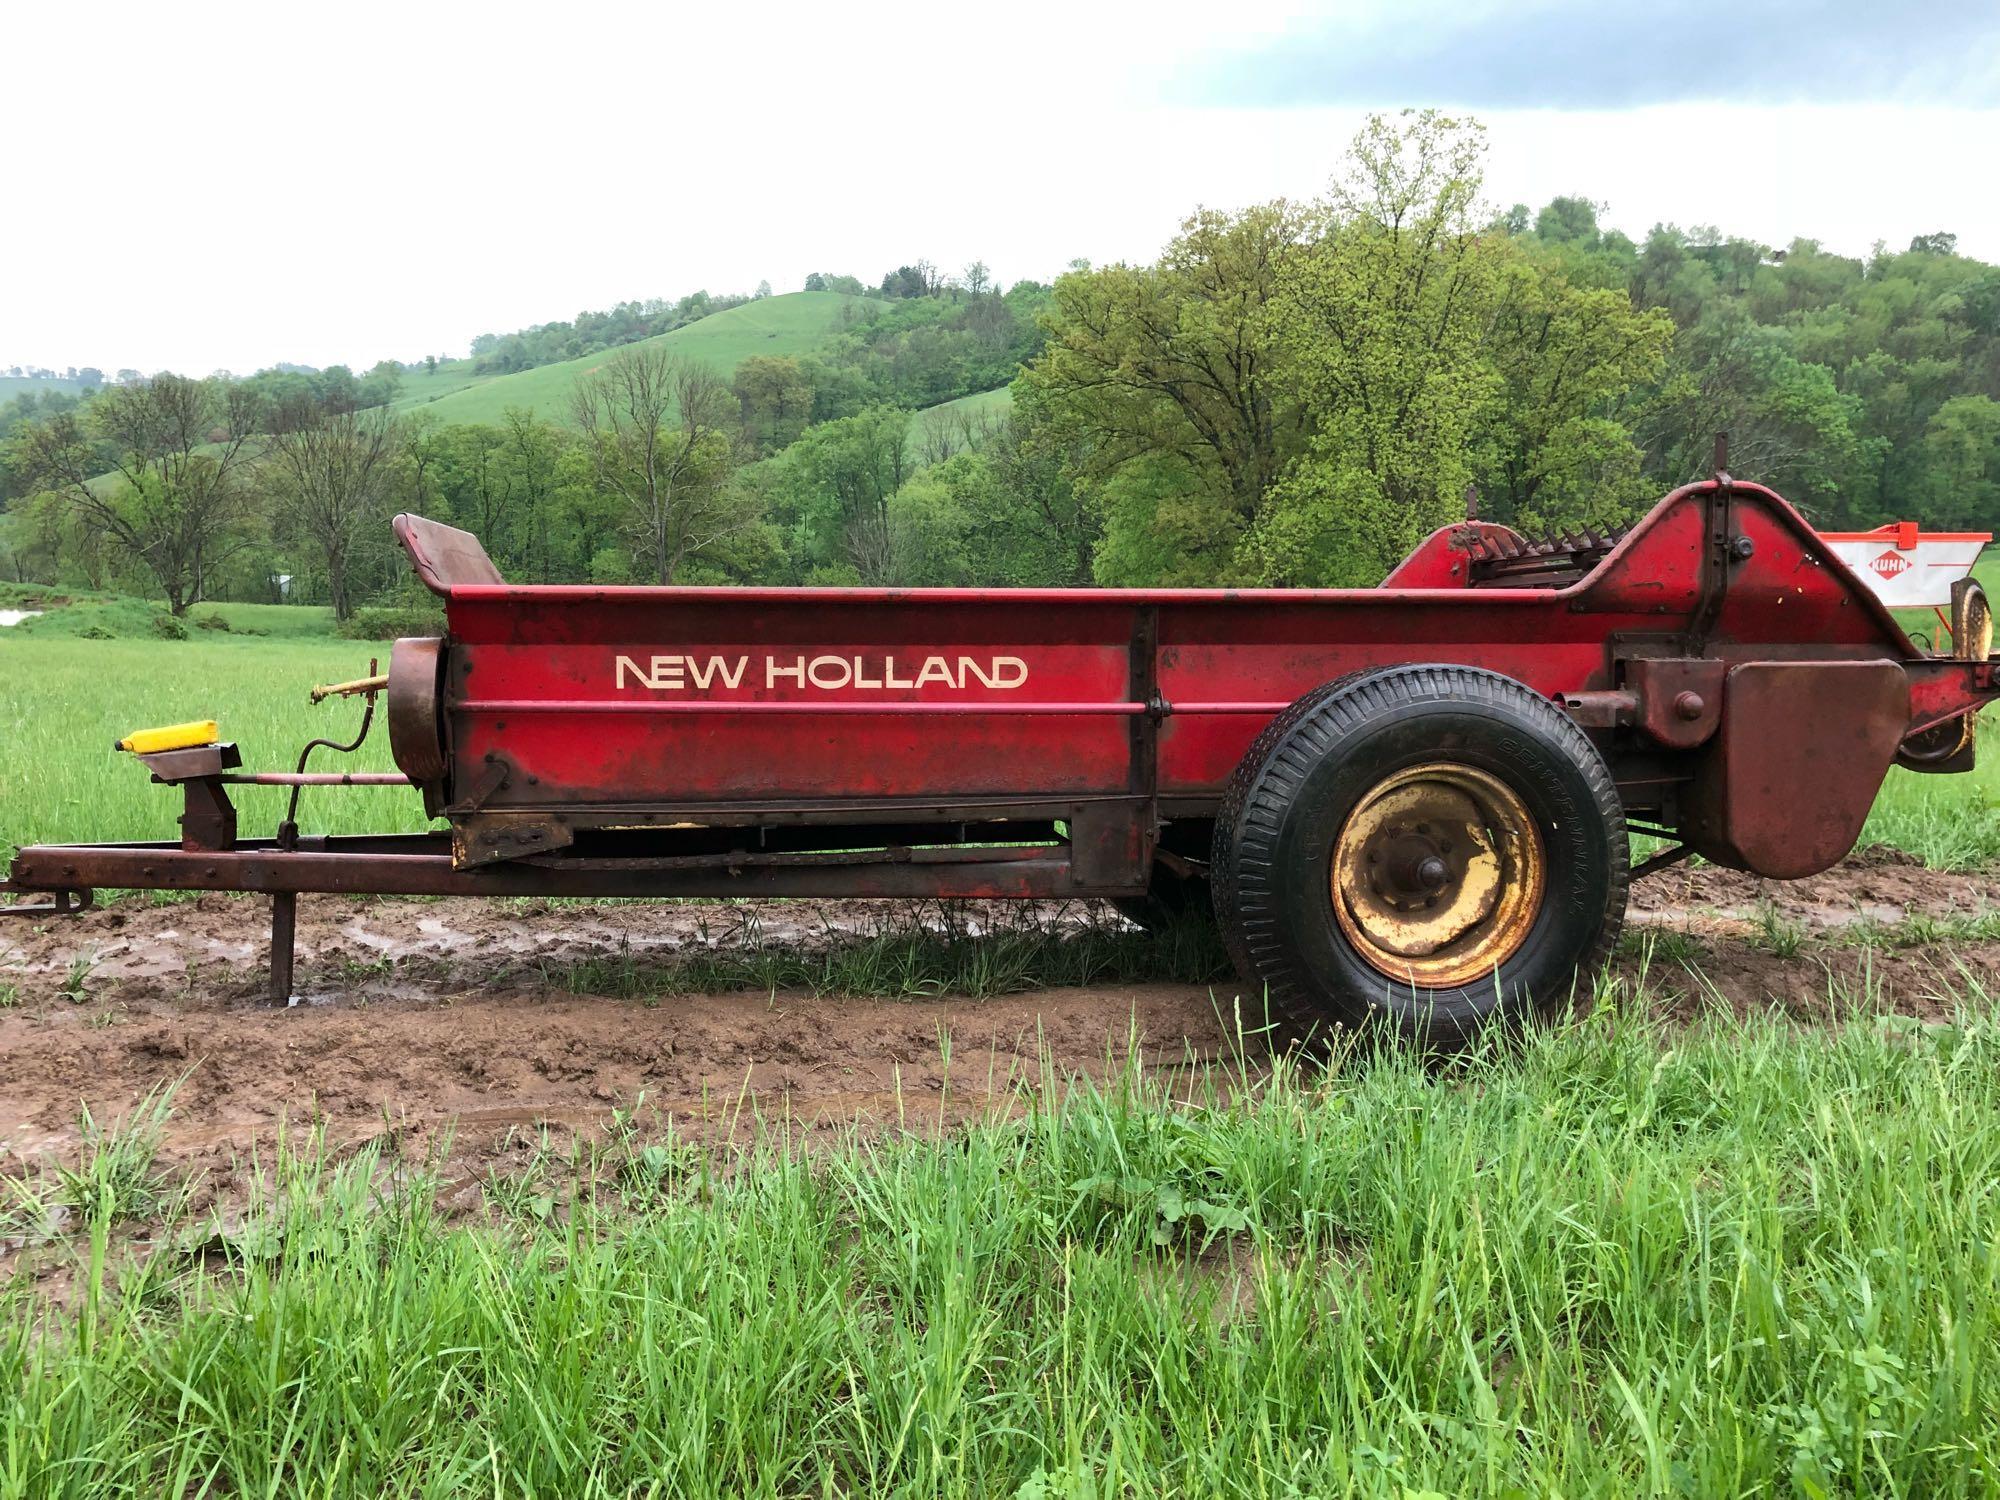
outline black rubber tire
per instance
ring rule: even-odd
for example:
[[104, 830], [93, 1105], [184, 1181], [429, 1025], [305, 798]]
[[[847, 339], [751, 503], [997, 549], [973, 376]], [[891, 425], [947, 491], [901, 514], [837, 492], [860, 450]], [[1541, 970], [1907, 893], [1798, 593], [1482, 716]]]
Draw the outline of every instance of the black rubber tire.
[[[1323, 1046], [1340, 1028], [1371, 1032], [1437, 1050], [1462, 1050], [1489, 1022], [1517, 1022], [1562, 1010], [1608, 956], [1623, 923], [1630, 860], [1622, 804], [1602, 755], [1566, 714], [1519, 682], [1491, 671], [1452, 665], [1407, 665], [1354, 673], [1302, 697], [1264, 729], [1228, 784], [1217, 819], [1211, 875], [1217, 919], [1238, 972], [1262, 999], [1278, 1041]], [[1442, 754], [1499, 777], [1522, 799], [1541, 832], [1548, 865], [1546, 898], [1520, 948], [1484, 979], [1451, 989], [1399, 988], [1353, 949], [1335, 918], [1328, 874], [1334, 844], [1351, 811], [1384, 777]]]

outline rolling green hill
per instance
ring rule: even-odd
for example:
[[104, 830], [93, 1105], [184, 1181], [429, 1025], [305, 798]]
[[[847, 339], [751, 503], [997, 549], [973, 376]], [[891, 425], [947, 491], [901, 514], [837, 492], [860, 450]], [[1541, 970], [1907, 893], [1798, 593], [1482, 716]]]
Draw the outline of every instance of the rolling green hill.
[[[839, 323], [849, 306], [865, 307], [871, 299], [826, 292], [801, 292], [769, 297], [714, 314], [679, 329], [626, 347], [633, 348], [667, 347], [710, 364], [726, 376], [750, 355], [797, 356], [813, 352]], [[578, 378], [598, 368], [618, 351], [606, 351], [575, 360], [504, 375], [474, 375], [470, 360], [441, 365], [435, 373], [406, 374], [396, 409], [405, 413], [426, 412], [444, 423], [496, 423], [509, 407], [525, 407], [548, 420], [567, 422], [569, 397]]]
[[1010, 385], [961, 397], [911, 413], [910, 440], [921, 445], [928, 424], [942, 417], [961, 414], [971, 417], [984, 416], [1003, 421], [1011, 411], [1012, 391]]
[[20, 395], [31, 394], [59, 393], [72, 395], [81, 394], [85, 388], [80, 382], [59, 378], [55, 379], [0, 375], [0, 404]]

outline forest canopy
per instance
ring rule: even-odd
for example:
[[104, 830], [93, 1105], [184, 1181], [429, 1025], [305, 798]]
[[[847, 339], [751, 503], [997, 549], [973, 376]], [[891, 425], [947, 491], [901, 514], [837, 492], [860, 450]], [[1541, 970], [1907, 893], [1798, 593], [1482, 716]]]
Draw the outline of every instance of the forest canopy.
[[476, 532], [508, 575], [532, 581], [1369, 585], [1425, 533], [1477, 504], [1481, 514], [1531, 530], [1621, 521], [1706, 467], [1714, 433], [1729, 432], [1734, 471], [1772, 485], [1828, 529], [1913, 517], [1937, 527], [1992, 529], [2000, 517], [2000, 268], [1960, 255], [1949, 232], [1847, 258], [1804, 238], [1777, 249], [1701, 227], [1657, 226], [1636, 242], [1581, 196], [1498, 210], [1484, 200], [1485, 135], [1475, 121], [1411, 111], [1370, 120], [1315, 200], [1193, 211], [1153, 262], [1072, 267], [1053, 282], [1002, 282], [981, 262], [951, 274], [918, 257], [872, 279], [814, 270], [802, 286], [839, 315], [807, 344], [703, 361], [676, 334], [767, 299], [691, 293], [475, 340], [470, 360], [443, 363], [466, 380], [500, 379], [589, 355], [566, 382], [558, 405], [508, 407], [495, 423], [439, 423], [420, 396], [441, 360], [229, 375], [52, 379], [0, 406], [0, 573], [16, 581], [144, 591], [179, 613], [203, 598], [284, 598], [330, 603], [344, 617], [407, 590], [385, 523], [395, 509], [419, 510]]

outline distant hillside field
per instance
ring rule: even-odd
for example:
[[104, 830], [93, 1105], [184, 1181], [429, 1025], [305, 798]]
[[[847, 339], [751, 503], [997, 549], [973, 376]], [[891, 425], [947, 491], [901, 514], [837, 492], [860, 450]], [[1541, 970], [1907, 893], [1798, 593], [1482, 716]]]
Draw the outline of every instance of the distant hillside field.
[[[707, 363], [726, 376], [751, 355], [800, 356], [814, 352], [839, 324], [847, 307], [865, 310], [871, 299], [827, 292], [799, 292], [765, 298], [709, 316], [687, 326], [623, 348], [665, 347]], [[473, 375], [471, 361], [453, 361], [433, 373], [406, 373], [396, 409], [405, 413], [426, 412], [442, 423], [497, 423], [509, 407], [524, 407], [549, 420], [567, 423], [569, 399], [579, 377], [591, 373], [621, 351], [613, 349], [575, 360], [504, 375]]]
[[928, 424], [943, 416], [960, 415], [971, 417], [986, 417], [996, 421], [1003, 421], [1011, 413], [1012, 391], [1010, 385], [965, 396], [914, 412], [911, 417], [910, 436], [913, 442], [921, 442]]
[[80, 394], [87, 388], [78, 381], [57, 378], [53, 379], [0, 375], [0, 404], [24, 394], [45, 394], [58, 393], [72, 395]]

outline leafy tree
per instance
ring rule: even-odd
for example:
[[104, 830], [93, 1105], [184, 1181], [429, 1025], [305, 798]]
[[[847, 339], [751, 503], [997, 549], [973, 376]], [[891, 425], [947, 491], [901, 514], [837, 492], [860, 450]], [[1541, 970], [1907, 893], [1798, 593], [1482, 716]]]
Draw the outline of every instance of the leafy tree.
[[388, 406], [400, 391], [402, 380], [402, 367], [394, 360], [383, 360], [376, 363], [360, 383], [357, 404], [363, 409]]
[[259, 470], [274, 501], [280, 532], [294, 535], [314, 549], [324, 566], [329, 600], [339, 621], [350, 618], [355, 602], [351, 587], [351, 570], [355, 555], [385, 519], [385, 504], [393, 478], [399, 435], [396, 424], [380, 408], [368, 412], [338, 411], [300, 402], [278, 413]]
[[512, 406], [503, 412], [498, 454], [511, 510], [517, 519], [517, 552], [528, 578], [540, 582], [557, 582], [559, 573], [580, 563], [568, 535], [573, 514], [564, 509], [559, 498], [562, 483], [561, 460], [571, 441], [564, 431], [536, 417], [530, 409]]
[[1475, 221], [1485, 140], [1478, 126], [1427, 111], [1371, 119], [1354, 141], [1346, 170], [1334, 182], [1326, 233], [1286, 267], [1276, 311], [1279, 339], [1297, 368], [1296, 387], [1317, 418], [1308, 451], [1289, 472], [1249, 541], [1256, 574], [1267, 583], [1370, 582], [1430, 530], [1461, 511], [1479, 415], [1500, 388], [1484, 346], [1503, 239], [1479, 234]]
[[1240, 514], [1222, 501], [1196, 470], [1165, 452], [1139, 454], [1104, 481], [1095, 494], [1103, 516], [1103, 533], [1094, 556], [1094, 577], [1104, 585], [1200, 587], [1242, 576], [1237, 555], [1247, 526]]
[[1716, 432], [1730, 433], [1732, 469], [1772, 485], [1812, 512], [1828, 517], [1840, 516], [1846, 477], [1864, 465], [1867, 447], [1855, 431], [1862, 403], [1841, 391], [1828, 368], [1796, 359], [1782, 335], [1739, 318], [1708, 318], [1682, 336], [1656, 393], [1636, 418], [1655, 488], [1706, 473]]
[[737, 368], [732, 384], [743, 424], [763, 452], [777, 451], [795, 439], [813, 416], [814, 384], [796, 359], [757, 355], [746, 358]]
[[12, 464], [35, 488], [54, 492], [71, 514], [148, 574], [176, 617], [205, 597], [208, 584], [228, 557], [249, 543], [250, 498], [245, 481], [262, 413], [252, 393], [238, 384], [165, 375], [108, 388], [83, 407], [61, 412], [28, 427], [16, 438]]
[[880, 406], [809, 428], [781, 457], [776, 487], [782, 509], [792, 528], [795, 553], [808, 565], [853, 567], [862, 577], [880, 581], [891, 562], [890, 503], [914, 469], [909, 449], [909, 416], [899, 408]]
[[709, 367], [655, 346], [622, 350], [599, 371], [578, 381], [571, 402], [573, 424], [583, 433], [592, 478], [598, 489], [620, 501], [638, 552], [648, 559], [659, 584], [669, 584], [684, 562], [712, 548], [753, 521], [727, 482], [734, 466], [733, 446], [725, 426], [732, 405], [729, 388]]
[[[1271, 313], [1285, 265], [1300, 254], [1311, 227], [1305, 212], [1281, 200], [1232, 215], [1205, 210], [1189, 218], [1156, 267], [1111, 266], [1073, 271], [1056, 282], [1046, 314], [1047, 343], [1020, 381], [1034, 408], [1073, 442], [1075, 481], [1101, 491], [1108, 526], [1121, 533], [1145, 521], [1116, 519], [1119, 501], [1143, 505], [1167, 491], [1206, 512], [1200, 529], [1241, 533], [1262, 511], [1271, 488], [1303, 447], [1312, 422]], [[1112, 483], [1134, 465], [1145, 472], [1135, 484]]]
[[1658, 377], [1674, 334], [1671, 319], [1661, 310], [1636, 308], [1626, 290], [1577, 286], [1547, 257], [1518, 253], [1502, 257], [1492, 289], [1492, 315], [1485, 339], [1487, 357], [1498, 378], [1494, 407], [1482, 422], [1472, 452], [1488, 515], [1533, 526], [1572, 524], [1622, 512], [1643, 497], [1642, 454], [1625, 424], [1632, 392]]
[[1964, 394], [1945, 400], [1931, 417], [1923, 439], [1922, 470], [1925, 488], [1918, 501], [1923, 518], [1933, 526], [1990, 528], [2000, 515], [2000, 403], [1983, 394]]
[[1575, 197], [1557, 197], [1539, 211], [1534, 222], [1534, 234], [1541, 241], [1553, 243], [1595, 243], [1599, 236], [1598, 205], [1589, 200]]

